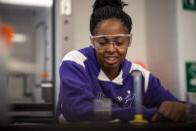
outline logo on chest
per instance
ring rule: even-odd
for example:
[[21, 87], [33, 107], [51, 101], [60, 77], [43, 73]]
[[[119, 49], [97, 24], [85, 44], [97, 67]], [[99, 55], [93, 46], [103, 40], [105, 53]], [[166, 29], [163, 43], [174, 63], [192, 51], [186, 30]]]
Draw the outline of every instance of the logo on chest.
[[124, 107], [131, 107], [133, 105], [135, 97], [135, 93], [131, 93], [130, 89], [129, 91], [128, 89], [127, 92], [121, 96], [117, 96], [116, 99], [119, 104]]

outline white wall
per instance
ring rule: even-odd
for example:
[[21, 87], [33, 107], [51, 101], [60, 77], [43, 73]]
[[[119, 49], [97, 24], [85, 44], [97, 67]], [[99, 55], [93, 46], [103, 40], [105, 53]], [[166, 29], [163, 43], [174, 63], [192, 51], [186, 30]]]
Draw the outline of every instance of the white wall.
[[133, 23], [133, 29], [132, 31], [133, 35], [133, 39], [132, 44], [128, 51], [127, 56], [128, 59], [132, 61], [139, 61], [143, 62], [146, 66], [148, 66], [147, 64], [146, 39], [146, 22], [145, 5], [145, 1], [147, 0], [126, 0], [125, 2], [129, 5], [125, 7], [125, 11], [131, 16]]
[[72, 15], [73, 19], [72, 23], [73, 27], [73, 48], [75, 49], [79, 49], [85, 47], [90, 44], [89, 38], [90, 34], [90, 30], [89, 25], [90, 21], [90, 17], [92, 10], [92, 6], [94, 1], [92, 0], [72, 0], [73, 4], [72, 2], [73, 11]]
[[155, 76], [159, 77], [159, 78], [164, 86], [166, 88], [172, 92], [173, 92], [175, 96], [179, 97], [178, 80], [178, 67], [175, 66], [178, 64], [178, 55], [177, 57], [178, 51], [177, 36], [176, 15], [176, 1], [174, 0], [148, 0], [148, 2], [146, 2], [146, 29], [147, 42], [146, 40], [147, 45], [146, 50], [147, 48], [147, 59], [149, 67], [149, 69]]
[[190, 61], [196, 61], [196, 22], [196, 11], [194, 11], [184, 10], [182, 7], [182, 1], [177, 0], [177, 23], [178, 31], [177, 29], [178, 35], [178, 49], [179, 63], [178, 61], [179, 69], [179, 75], [178, 77], [180, 85], [180, 97], [181, 95], [182, 99], [185, 99], [186, 85], [186, 80], [185, 75], [186, 77], [185, 70], [185, 62]]

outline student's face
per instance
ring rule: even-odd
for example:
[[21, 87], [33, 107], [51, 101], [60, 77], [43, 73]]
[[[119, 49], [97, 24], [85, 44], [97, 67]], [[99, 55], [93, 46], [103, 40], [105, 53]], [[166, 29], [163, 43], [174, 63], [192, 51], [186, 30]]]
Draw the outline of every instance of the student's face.
[[[99, 36], [106, 35], [106, 37], [98, 37], [98, 40], [96, 41], [93, 39], [92, 41], [94, 45], [95, 45], [97, 41], [98, 45], [101, 45], [101, 48], [96, 48], [96, 45], [95, 47], [96, 51], [96, 55], [99, 63], [102, 69], [108, 70], [113, 69], [118, 71], [122, 62], [125, 58], [127, 53], [128, 47], [128, 46], [122, 48], [118, 48], [118, 43], [119, 45], [123, 42], [124, 45], [129, 45], [129, 37], [122, 37], [120, 36], [118, 37], [119, 34], [128, 34], [128, 32], [125, 26], [119, 20], [113, 19], [108, 19], [100, 22], [96, 27], [94, 36]], [[102, 49], [102, 45], [106, 47]], [[116, 46], [115, 44], [116, 42]], [[106, 45], [108, 46], [105, 46]]]

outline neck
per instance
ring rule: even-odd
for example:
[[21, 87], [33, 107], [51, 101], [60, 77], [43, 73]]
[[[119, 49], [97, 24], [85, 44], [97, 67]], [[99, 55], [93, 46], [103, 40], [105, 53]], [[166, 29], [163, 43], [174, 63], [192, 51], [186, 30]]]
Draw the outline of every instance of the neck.
[[116, 69], [103, 69], [103, 71], [107, 76], [110, 80], [112, 80], [117, 77], [120, 71], [120, 67], [119, 69], [114, 68]]

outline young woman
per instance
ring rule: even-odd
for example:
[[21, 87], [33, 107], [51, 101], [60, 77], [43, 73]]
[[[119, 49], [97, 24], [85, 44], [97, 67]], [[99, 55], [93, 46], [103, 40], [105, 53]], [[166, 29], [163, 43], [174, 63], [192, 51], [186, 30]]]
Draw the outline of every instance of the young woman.
[[82, 121], [90, 121], [94, 120], [93, 103], [94, 99], [100, 99], [109, 98], [112, 102], [112, 107], [111, 120], [116, 119], [116, 118], [125, 121], [133, 119], [134, 113], [134, 105], [135, 95], [133, 87], [133, 76], [130, 74], [135, 70], [139, 70], [142, 74], [142, 111], [145, 118], [151, 121], [158, 121], [164, 117], [165, 118], [176, 121], [184, 119], [185, 113], [185, 104], [180, 102], [168, 91], [163, 87], [158, 79], [147, 70], [138, 65], [126, 60], [127, 50], [131, 44], [132, 36], [131, 32], [132, 28], [132, 21], [130, 16], [123, 11], [123, 7], [127, 5], [119, 0], [96, 0], [93, 7], [93, 12], [91, 16], [90, 23], [91, 41], [92, 45], [82, 49], [69, 52], [63, 59], [60, 69], [60, 78], [61, 82], [57, 112], [57, 118], [61, 115], [69, 121], [73, 122]]

